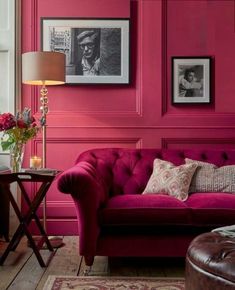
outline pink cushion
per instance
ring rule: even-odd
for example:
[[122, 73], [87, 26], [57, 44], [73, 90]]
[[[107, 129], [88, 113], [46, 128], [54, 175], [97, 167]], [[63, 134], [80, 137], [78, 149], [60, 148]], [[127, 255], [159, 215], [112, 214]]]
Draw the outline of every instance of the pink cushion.
[[234, 224], [235, 220], [235, 195], [227, 193], [192, 193], [189, 197], [185, 204], [187, 206], [191, 209], [191, 217], [193, 224], [201, 226], [202, 225], [216, 225], [214, 226], [222, 225], [226, 225]]
[[192, 193], [186, 202], [180, 201], [170, 196], [158, 194], [138, 195], [126, 195], [116, 196], [109, 199], [105, 207], [100, 212], [100, 224], [105, 225], [174, 225], [215, 226], [227, 224], [234, 224], [235, 218], [235, 196], [227, 193]]
[[180, 200], [185, 201], [188, 197], [188, 192], [192, 177], [198, 165], [194, 163], [189, 164], [185, 164], [178, 166], [176, 166], [171, 162], [159, 159], [154, 159], [154, 166], [152, 174], [143, 193], [144, 194], [153, 193], [157, 194], [162, 193], [167, 194], [176, 198]]
[[178, 200], [171, 196], [163, 195], [147, 194], [149, 195], [122, 195], [113, 197], [109, 199], [107, 203], [105, 208], [101, 210], [100, 215], [100, 221], [102, 225], [165, 225], [178, 225], [187, 225], [190, 221], [189, 214], [189, 210], [183, 202]]
[[190, 187], [190, 192], [226, 192], [235, 193], [235, 166], [231, 165], [219, 167], [211, 163], [194, 160], [186, 158], [185, 160], [186, 164], [193, 164], [199, 165], [193, 177]]

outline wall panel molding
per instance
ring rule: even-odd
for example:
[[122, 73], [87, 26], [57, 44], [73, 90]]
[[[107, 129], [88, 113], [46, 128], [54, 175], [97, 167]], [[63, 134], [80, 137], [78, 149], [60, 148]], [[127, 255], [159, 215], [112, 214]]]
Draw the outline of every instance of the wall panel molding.
[[[61, 138], [57, 137], [53, 138], [54, 137], [48, 137], [46, 141], [47, 145], [50, 144], [85, 144], [89, 143], [96, 144], [108, 144], [117, 143], [132, 144], [136, 146], [136, 148], [141, 148], [142, 142], [142, 138], [140, 137], [135, 138], [123, 137], [67, 137]], [[38, 138], [31, 141], [34, 143], [34, 147], [36, 147], [40, 144], [42, 144], [42, 138]]]
[[99, 130], [108, 129], [122, 129], [126, 130], [133, 129], [139, 130], [150, 129], [156, 130], [160, 129], [164, 129], [168, 130], [173, 129], [183, 129], [187, 130], [192, 129], [213, 129], [218, 130], [231, 129], [235, 129], [235, 124], [233, 125], [213, 125], [215, 126], [208, 125], [202, 126], [204, 125], [188, 125], [190, 126], [182, 125], [177, 125], [179, 126], [173, 125], [161, 125], [151, 126], [146, 125], [140, 126], [122, 126], [124, 125], [116, 126], [105, 126], [107, 125], [100, 126], [102, 125], [96, 126], [91, 125], [83, 126], [85, 125], [79, 126], [58, 126], [52, 125], [47, 129], [52, 130], [54, 129], [59, 130], [69, 129], [71, 130], [84, 129], [91, 130], [95, 129]]
[[168, 149], [170, 145], [178, 145], [176, 144], [183, 145], [194, 145], [196, 144], [200, 145], [205, 144], [203, 145], [208, 144], [212, 146], [215, 145], [232, 145], [234, 148], [235, 142], [235, 138], [189, 138], [183, 138], [179, 137], [181, 138], [162, 138], [161, 142], [162, 144], [162, 148], [167, 149]]
[[167, 112], [167, 95], [168, 97], [167, 91], [168, 93], [167, 86], [168, 82], [167, 81], [167, 55], [168, 57], [167, 52], [167, 1], [162, 1], [162, 106], [161, 115], [164, 116]]

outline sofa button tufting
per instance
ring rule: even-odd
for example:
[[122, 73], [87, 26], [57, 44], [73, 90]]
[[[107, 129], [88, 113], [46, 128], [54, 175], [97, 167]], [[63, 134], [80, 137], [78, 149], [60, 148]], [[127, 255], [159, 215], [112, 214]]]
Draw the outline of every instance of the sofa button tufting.
[[185, 158], [185, 154], [182, 152], [180, 152], [179, 155], [180, 158], [184, 159]]
[[207, 160], [207, 157], [205, 153], [202, 153], [201, 156], [202, 161], [203, 160]]
[[163, 159], [162, 154], [158, 153], [157, 154], [155, 158], [162, 159]]
[[228, 156], [226, 152], [225, 151], [222, 155], [222, 156], [224, 160], [228, 160]]
[[126, 168], [126, 173], [128, 176], [132, 176], [133, 174], [132, 170], [130, 168]]
[[142, 159], [142, 156], [140, 152], [138, 152], [136, 153], [136, 157], [138, 160]]
[[118, 159], [119, 157], [119, 153], [117, 152], [115, 152], [114, 151], [113, 156]]

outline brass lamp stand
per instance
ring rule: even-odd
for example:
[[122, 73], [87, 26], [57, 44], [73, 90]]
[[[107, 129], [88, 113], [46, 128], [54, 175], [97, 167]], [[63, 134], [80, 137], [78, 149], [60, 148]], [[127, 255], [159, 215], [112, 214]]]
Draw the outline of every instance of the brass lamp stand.
[[[60, 85], [65, 83], [65, 54], [57, 52], [43, 52], [39, 51], [37, 52], [27, 52], [22, 55], [22, 82], [25, 84], [42, 86], [40, 92], [41, 95], [40, 100], [41, 104], [40, 108], [41, 116], [40, 120], [42, 127], [42, 141], [43, 169], [47, 169], [46, 154], [46, 139], [47, 119], [47, 115], [49, 111], [48, 106], [48, 91], [46, 86], [51, 85]], [[46, 201], [46, 196], [43, 201], [43, 222], [44, 230], [46, 231], [47, 224]], [[62, 244], [62, 239], [55, 237], [50, 237], [50, 242], [54, 248], [60, 247]]]
[[[40, 99], [41, 105], [40, 109], [41, 115], [41, 119], [40, 119], [42, 126], [42, 147], [43, 151], [42, 153], [43, 157], [42, 162], [43, 168], [47, 168], [46, 161], [46, 138], [47, 114], [49, 110], [48, 105], [48, 96], [47, 98], [48, 91], [45, 85], [45, 81], [43, 81], [43, 83], [42, 87], [40, 91], [41, 95]], [[43, 226], [46, 231], [47, 224], [46, 226], [46, 219], [47, 215], [46, 210], [46, 196], [44, 197], [43, 208]]]

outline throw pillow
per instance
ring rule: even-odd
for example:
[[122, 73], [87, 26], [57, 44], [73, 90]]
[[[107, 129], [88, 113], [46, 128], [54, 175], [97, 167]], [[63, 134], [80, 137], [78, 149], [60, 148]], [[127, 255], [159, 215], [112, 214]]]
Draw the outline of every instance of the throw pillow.
[[185, 159], [186, 164], [194, 164], [199, 165], [193, 177], [190, 187], [189, 192], [235, 192], [235, 166], [231, 165], [219, 167], [213, 164], [205, 162], [189, 159]]
[[188, 164], [184, 164], [176, 167], [173, 163], [159, 159], [155, 159], [154, 162], [153, 171], [151, 176], [143, 193], [143, 194], [154, 193], [160, 193], [167, 194], [176, 198], [180, 200], [185, 201], [188, 196], [188, 192], [192, 177], [197, 167], [196, 163]]

